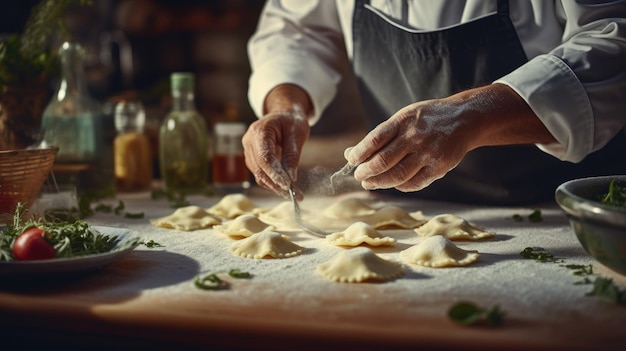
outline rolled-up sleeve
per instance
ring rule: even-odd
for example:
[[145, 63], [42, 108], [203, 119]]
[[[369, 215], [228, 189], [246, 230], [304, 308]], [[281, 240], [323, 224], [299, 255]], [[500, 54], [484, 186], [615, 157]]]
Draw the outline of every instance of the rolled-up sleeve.
[[564, 31], [561, 44], [548, 53], [534, 57], [526, 64], [496, 82], [507, 84], [520, 94], [556, 139], [558, 143], [537, 145], [541, 149], [563, 160], [574, 162], [578, 162], [591, 153], [601, 148], [626, 125], [626, 1], [601, 2], [597, 1], [562, 1]]
[[300, 86], [310, 94], [314, 109], [314, 115], [310, 120], [311, 125], [316, 122], [324, 109], [329, 105], [336, 93], [338, 84], [341, 79], [341, 65], [346, 65], [345, 48], [334, 1], [319, 0], [315, 1], [304, 1], [294, 0], [290, 1], [270, 0], [266, 4], [262, 12], [256, 32], [248, 41], [248, 52], [252, 73], [249, 80], [248, 98], [255, 114], [261, 118], [265, 98], [271, 89], [280, 84], [291, 83]]

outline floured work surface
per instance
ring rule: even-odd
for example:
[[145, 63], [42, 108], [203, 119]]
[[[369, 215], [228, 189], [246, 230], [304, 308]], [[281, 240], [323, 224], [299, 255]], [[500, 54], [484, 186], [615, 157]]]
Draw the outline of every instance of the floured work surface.
[[[169, 215], [174, 211], [166, 201], [151, 200], [148, 195], [130, 195], [123, 199], [128, 212], [145, 212], [145, 219], [128, 219], [110, 214], [98, 214], [88, 220], [93, 224], [125, 227], [138, 230], [146, 240], [158, 242], [163, 248], [140, 247], [118, 262], [96, 274], [31, 290], [1, 288], [0, 293], [0, 311], [12, 325], [28, 324], [63, 332], [78, 331], [89, 332], [112, 344], [117, 337], [157, 340], [158, 344], [199, 344], [224, 348], [268, 349], [314, 349], [326, 346], [340, 346], [355, 350], [404, 348], [449, 349], [621, 349], [626, 337], [620, 330], [626, 322], [626, 308], [605, 303], [597, 298], [584, 296], [592, 286], [574, 284], [581, 280], [562, 264], [594, 264], [595, 272], [624, 284], [623, 278], [596, 264], [581, 248], [561, 211], [553, 204], [528, 208], [497, 208], [375, 197], [366, 193], [355, 193], [333, 198], [307, 198], [301, 205], [305, 211], [322, 211], [348, 195], [366, 199], [375, 206], [398, 206], [409, 212], [421, 211], [427, 219], [445, 213], [454, 214], [497, 234], [486, 240], [454, 241], [460, 249], [481, 253], [477, 261], [462, 267], [431, 268], [404, 263], [399, 253], [426, 239], [409, 229], [380, 230], [382, 234], [396, 240], [392, 246], [366, 246], [382, 258], [402, 263], [404, 275], [385, 282], [344, 283], [332, 281], [316, 272], [316, 267], [348, 249], [294, 229], [280, 232], [305, 251], [289, 258], [253, 259], [235, 255], [228, 249], [238, 240], [210, 229], [183, 231], [155, 227], [148, 221]], [[470, 301], [487, 308], [497, 305], [506, 313], [502, 327], [460, 326], [447, 319], [447, 309], [459, 301]], [[231, 285], [228, 289], [216, 291], [201, 290], [194, 285], [194, 278], [216, 272]], [[521, 257], [520, 252], [527, 247], [540, 247], [563, 259], [565, 263], [543, 263]], [[262, 193], [249, 197], [265, 208], [278, 207], [284, 200]], [[189, 198], [192, 204], [206, 209], [218, 202], [219, 198]], [[231, 269], [250, 272], [250, 279], [234, 279], [222, 273]], [[542, 222], [530, 222], [527, 217], [536, 207], [542, 211]], [[519, 214], [524, 220], [519, 222], [512, 219]]]

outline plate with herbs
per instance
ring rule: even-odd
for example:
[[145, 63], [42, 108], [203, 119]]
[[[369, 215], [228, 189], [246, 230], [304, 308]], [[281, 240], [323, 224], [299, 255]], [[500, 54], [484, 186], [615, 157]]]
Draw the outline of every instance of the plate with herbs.
[[[22, 277], [26, 276], [86, 272], [102, 268], [120, 259], [130, 252], [142, 242], [137, 231], [124, 228], [97, 226], [93, 226], [81, 221], [69, 223], [29, 223], [25, 225], [0, 227], [0, 277]], [[35, 237], [22, 243], [18, 240], [22, 235]], [[54, 250], [50, 254], [50, 247]]]

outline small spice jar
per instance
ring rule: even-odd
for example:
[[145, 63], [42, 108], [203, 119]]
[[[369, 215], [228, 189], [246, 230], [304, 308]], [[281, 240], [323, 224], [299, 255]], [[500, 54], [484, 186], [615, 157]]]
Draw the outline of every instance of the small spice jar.
[[214, 150], [212, 162], [212, 173], [213, 185], [218, 193], [230, 193], [245, 192], [250, 186], [250, 173], [245, 163], [242, 142], [242, 137], [246, 130], [246, 124], [238, 122], [219, 122], [214, 125]]
[[131, 192], [147, 190], [151, 189], [152, 179], [152, 155], [149, 141], [147, 137], [144, 133], [145, 122], [146, 118], [143, 106], [140, 102], [135, 101], [133, 102], [121, 102], [115, 105], [115, 126], [117, 131], [117, 135], [114, 141], [114, 170], [117, 190], [123, 192]]

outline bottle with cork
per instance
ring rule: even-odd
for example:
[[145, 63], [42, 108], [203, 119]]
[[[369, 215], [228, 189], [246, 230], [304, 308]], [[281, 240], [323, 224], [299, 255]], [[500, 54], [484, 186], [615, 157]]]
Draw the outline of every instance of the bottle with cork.
[[206, 190], [209, 168], [208, 149], [209, 145], [207, 124], [204, 119], [195, 108], [195, 78], [192, 73], [182, 72], [176, 72], [171, 75], [172, 108], [161, 124], [159, 135], [159, 159], [161, 175], [165, 188], [170, 191], [186, 194], [200, 193]]

